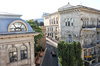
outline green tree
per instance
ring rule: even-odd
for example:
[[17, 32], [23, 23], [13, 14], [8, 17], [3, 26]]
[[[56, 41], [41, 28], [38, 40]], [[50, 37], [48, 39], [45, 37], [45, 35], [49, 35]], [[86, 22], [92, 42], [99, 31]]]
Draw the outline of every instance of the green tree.
[[79, 42], [75, 43], [77, 42], [67, 43], [63, 41], [60, 41], [58, 44], [58, 48], [57, 46], [59, 60], [61, 66], [77, 66], [75, 65], [79, 66], [83, 66], [83, 62], [81, 58], [81, 46]]
[[[34, 37], [34, 41], [35, 41], [35, 55], [38, 50], [38, 48], [40, 49], [40, 47], [36, 47], [36, 44], [38, 44], [38, 40], [40, 40], [41, 38], [43, 38], [43, 33], [42, 33], [42, 29], [37, 25], [37, 22], [35, 22], [32, 18], [31, 20], [26, 20], [31, 26], [33, 30], [35, 30], [35, 32], [39, 32], [40, 34]], [[41, 48], [41, 49], [43, 49]]]
[[42, 29], [37, 25], [37, 21], [36, 23], [33, 19], [29, 20], [26, 20], [31, 26], [34, 31], [35, 29], [35, 32], [39, 32], [40, 34], [34, 37], [35, 41], [35, 45], [36, 44], [38, 43], [38, 39], [39, 41], [43, 36]]

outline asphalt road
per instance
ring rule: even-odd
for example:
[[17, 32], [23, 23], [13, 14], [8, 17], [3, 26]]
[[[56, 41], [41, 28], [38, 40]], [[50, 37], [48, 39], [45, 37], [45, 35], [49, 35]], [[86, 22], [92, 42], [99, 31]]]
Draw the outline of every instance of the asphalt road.
[[46, 42], [47, 50], [43, 61], [42, 66], [58, 66], [58, 61], [57, 57], [52, 57], [51, 52], [51, 51], [55, 51], [56, 55], [57, 53], [57, 49], [51, 45], [50, 46], [51, 43], [47, 41]]

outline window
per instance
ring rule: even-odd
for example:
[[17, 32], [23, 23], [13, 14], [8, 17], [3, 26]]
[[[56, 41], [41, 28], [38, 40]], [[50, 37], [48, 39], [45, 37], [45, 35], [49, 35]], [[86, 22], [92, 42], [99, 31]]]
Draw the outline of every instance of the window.
[[57, 26], [55, 30], [56, 32], [57, 30]]
[[56, 22], [58, 25], [58, 18], [56, 18]]
[[72, 41], [72, 37], [69, 33], [68, 38], [68, 42], [71, 43]]
[[67, 26], [67, 19], [65, 19], [65, 26]]
[[49, 37], [49, 32], [48, 35]]
[[53, 32], [52, 34], [52, 39], [53, 37]]
[[23, 45], [22, 47], [21, 45], [21, 60], [26, 59], [27, 59], [27, 55], [28, 57], [27, 52], [27, 47]]
[[68, 26], [70, 26], [70, 19], [68, 17]]
[[71, 26], [73, 26], [73, 18], [71, 18]]
[[10, 62], [14, 62], [17, 61], [17, 48], [10, 48], [9, 51], [10, 51], [9, 54]]
[[55, 17], [54, 19], [54, 25], [55, 23]]
[[49, 24], [51, 24], [51, 19], [49, 19]]
[[49, 32], [49, 27], [48, 30]]
[[10, 31], [13, 31], [11, 32], [16, 31], [26, 31], [27, 30], [25, 25], [23, 23], [19, 22], [16, 22], [12, 24], [10, 28]]

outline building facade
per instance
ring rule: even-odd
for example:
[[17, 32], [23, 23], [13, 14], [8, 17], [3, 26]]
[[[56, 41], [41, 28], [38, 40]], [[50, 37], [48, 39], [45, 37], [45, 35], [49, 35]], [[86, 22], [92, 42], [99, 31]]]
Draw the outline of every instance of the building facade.
[[36, 34], [34, 30], [32, 30], [32, 29], [28, 23], [19, 17], [21, 17], [21, 15], [14, 14], [4, 13], [0, 13], [0, 66], [35, 66], [35, 63], [34, 59], [35, 61], [34, 54], [34, 36], [39, 34], [37, 32]]
[[[79, 42], [81, 43], [82, 49], [82, 58], [85, 62], [85, 64], [87, 64], [91, 65], [91, 64], [100, 62], [100, 52], [99, 54], [100, 48], [100, 10], [99, 10], [92, 8], [80, 5], [74, 6], [73, 6], [68, 3], [68, 4], [58, 9], [58, 22], [59, 36], [59, 40], [62, 40], [66, 42], [71, 43], [72, 41]], [[44, 19], [47, 17], [49, 16], [45, 16]], [[45, 20], [44, 24], [46, 22]]]
[[58, 17], [58, 12], [55, 12], [55, 13], [47, 15], [48, 16], [44, 16], [44, 26], [46, 26], [46, 36], [47, 36], [53, 39], [58, 40], [59, 38], [58, 39], [59, 35], [59, 30]]

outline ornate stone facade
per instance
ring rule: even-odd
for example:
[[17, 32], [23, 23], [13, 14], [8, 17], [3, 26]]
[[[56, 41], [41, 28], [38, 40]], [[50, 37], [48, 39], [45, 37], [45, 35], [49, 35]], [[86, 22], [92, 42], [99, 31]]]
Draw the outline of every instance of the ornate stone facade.
[[12, 14], [3, 14], [1, 15], [0, 13], [0, 66], [35, 66], [34, 50], [34, 36], [39, 34], [37, 33], [34, 32], [36, 31], [33, 31], [29, 24], [25, 21], [20, 18], [20, 15]]
[[[99, 53], [100, 47], [100, 10], [99, 10], [92, 8], [80, 5], [74, 6], [73, 6], [68, 3], [68, 4], [58, 9], [57, 16], [58, 14], [58, 25], [59, 33], [58, 31], [59, 36], [59, 40], [62, 40], [66, 42], [71, 43], [73, 41], [77, 42], [77, 41], [81, 43], [82, 49], [82, 59], [86, 62], [91, 65], [91, 64], [95, 63], [100, 62], [100, 57]], [[44, 21], [45, 24], [48, 21], [45, 21], [45, 18], [49, 16], [45, 16], [44, 19], [45, 23]], [[47, 26], [48, 28], [48, 25]]]

